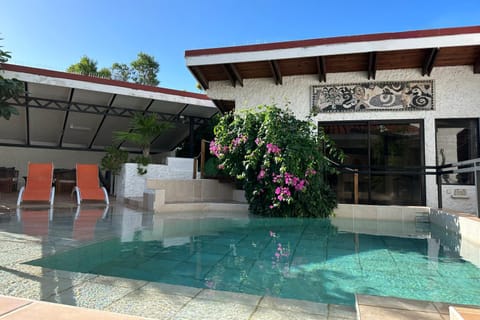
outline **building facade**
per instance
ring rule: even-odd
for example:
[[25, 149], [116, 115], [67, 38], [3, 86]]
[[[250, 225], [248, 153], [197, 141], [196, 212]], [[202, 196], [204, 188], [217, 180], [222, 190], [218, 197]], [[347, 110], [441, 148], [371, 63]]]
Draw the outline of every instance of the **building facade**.
[[[425, 174], [426, 169], [479, 157], [478, 133], [480, 110], [480, 27], [457, 28], [308, 40], [236, 47], [193, 50], [185, 52], [187, 65], [209, 96], [222, 109], [242, 109], [264, 104], [273, 104], [291, 109], [300, 119], [311, 116], [345, 152], [345, 166], [358, 170], [359, 204], [422, 205], [438, 207], [438, 176]], [[442, 207], [469, 212], [475, 212], [476, 201], [475, 180], [472, 173], [462, 174], [442, 174], [441, 179]], [[344, 173], [332, 180], [340, 203], [353, 203], [354, 174]]]

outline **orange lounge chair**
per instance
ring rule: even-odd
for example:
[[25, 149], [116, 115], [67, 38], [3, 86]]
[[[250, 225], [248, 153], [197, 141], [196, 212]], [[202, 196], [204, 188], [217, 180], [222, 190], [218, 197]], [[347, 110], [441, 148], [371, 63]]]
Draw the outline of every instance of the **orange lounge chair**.
[[53, 179], [53, 163], [28, 163], [28, 172], [27, 176], [26, 185], [20, 189], [19, 196], [17, 202], [17, 207], [24, 201], [48, 201], [52, 207], [54, 201], [55, 189], [52, 185]]
[[77, 198], [77, 204], [80, 205], [81, 201], [86, 200], [104, 200], [108, 206], [109, 202], [108, 193], [104, 187], [100, 187], [98, 166], [95, 164], [76, 164], [76, 185], [73, 192], [76, 192]]
[[95, 235], [95, 230], [97, 222], [106, 218], [109, 208], [108, 204], [105, 208], [94, 208], [82, 209], [79, 205], [76, 212], [73, 229], [73, 238], [76, 240], [90, 240], [94, 239]]

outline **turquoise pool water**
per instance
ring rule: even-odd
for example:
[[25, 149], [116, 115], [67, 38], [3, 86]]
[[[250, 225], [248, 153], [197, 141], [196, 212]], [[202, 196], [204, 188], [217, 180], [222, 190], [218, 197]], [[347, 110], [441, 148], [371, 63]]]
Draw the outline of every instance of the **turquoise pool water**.
[[[458, 252], [459, 243], [456, 235], [445, 234], [438, 230], [430, 230], [428, 225], [410, 225], [405, 232], [405, 224], [391, 222], [375, 229], [377, 234], [381, 228], [402, 236], [376, 235], [368, 234], [368, 222], [365, 233], [343, 232], [326, 219], [231, 219], [210, 218], [206, 219], [163, 219], [152, 228], [135, 233], [133, 240], [123, 242], [118, 238], [96, 243], [30, 262], [30, 264], [49, 268], [114, 276], [229, 291], [307, 300], [326, 303], [354, 305], [354, 292], [360, 293], [456, 303], [480, 305], [480, 270], [473, 264], [463, 259]], [[336, 220], [335, 225], [351, 225], [352, 221]]]

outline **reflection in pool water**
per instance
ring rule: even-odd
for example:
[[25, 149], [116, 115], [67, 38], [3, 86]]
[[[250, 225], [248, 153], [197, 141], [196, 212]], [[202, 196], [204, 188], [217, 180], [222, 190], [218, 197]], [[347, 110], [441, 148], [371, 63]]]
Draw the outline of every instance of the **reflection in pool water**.
[[[329, 303], [354, 305], [354, 293], [390, 296], [455, 303], [480, 305], [480, 271], [476, 266], [459, 255], [459, 240], [457, 234], [447, 234], [428, 225], [390, 221], [365, 221], [342, 219], [297, 219], [261, 218], [245, 216], [232, 219], [219, 216], [214, 217], [190, 218], [185, 215], [167, 218], [146, 213], [140, 214], [130, 211], [101, 218], [90, 224], [97, 240], [73, 249], [30, 262], [30, 264], [57, 269], [98, 274], [261, 295], [267, 295]], [[115, 229], [107, 238], [104, 231]], [[49, 230], [55, 233], [55, 226]]]

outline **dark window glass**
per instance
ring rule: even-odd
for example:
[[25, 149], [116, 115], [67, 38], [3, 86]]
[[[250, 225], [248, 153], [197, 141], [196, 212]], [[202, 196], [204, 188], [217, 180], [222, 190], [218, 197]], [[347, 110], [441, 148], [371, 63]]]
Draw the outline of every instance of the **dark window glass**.
[[[346, 167], [359, 170], [359, 203], [369, 204], [406, 205], [424, 205], [424, 178], [422, 174], [423, 158], [423, 129], [420, 122], [412, 122], [400, 121], [396, 122], [378, 121], [369, 121], [371, 122], [350, 123], [320, 124], [326, 132], [345, 153], [345, 159], [344, 163]], [[333, 179], [333, 185], [337, 193], [337, 198], [340, 203], [353, 203], [354, 195], [353, 173], [344, 172], [337, 177]]]
[[[437, 165], [443, 165], [452, 163], [456, 163], [478, 157], [478, 119], [440, 119], [436, 121]], [[454, 173], [442, 175], [442, 183], [447, 184], [474, 184], [474, 177], [473, 173], [467, 173], [457, 174]]]

